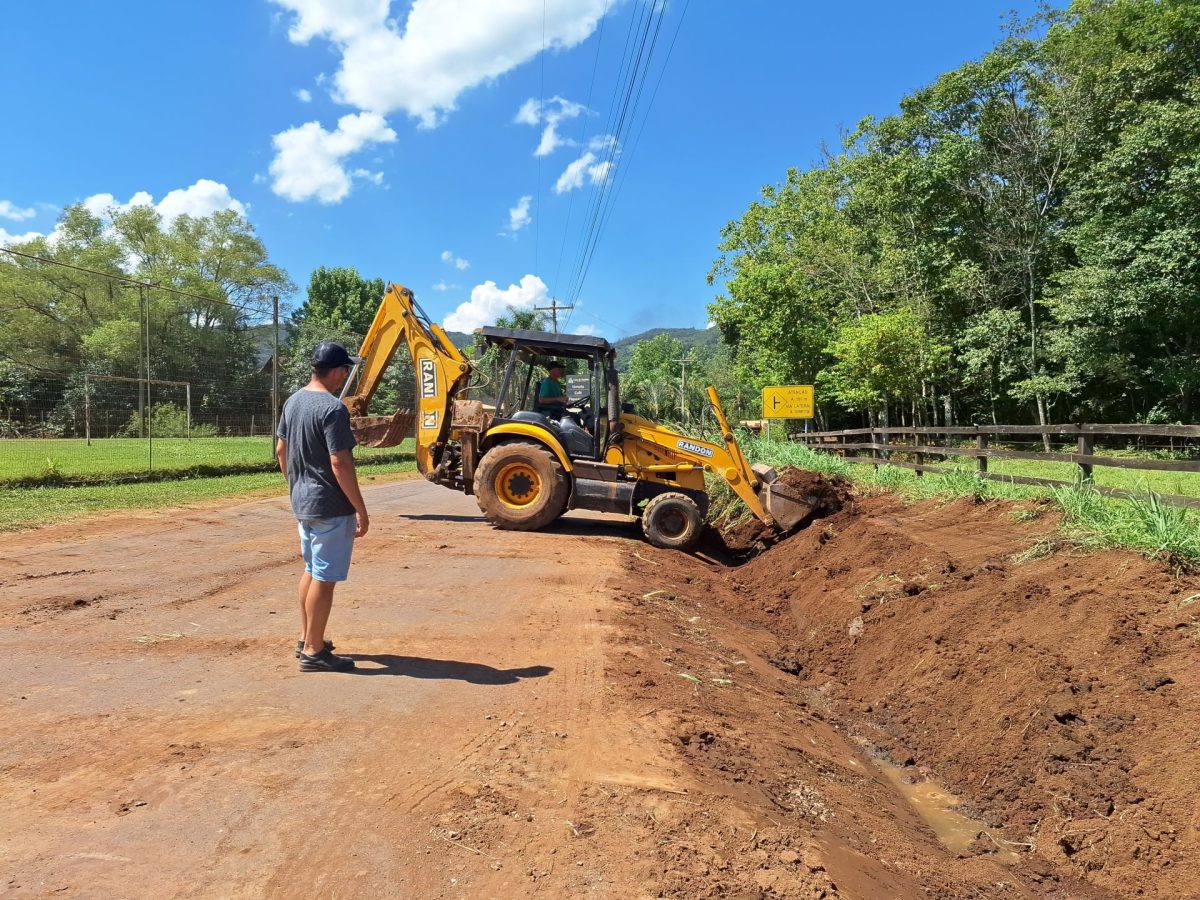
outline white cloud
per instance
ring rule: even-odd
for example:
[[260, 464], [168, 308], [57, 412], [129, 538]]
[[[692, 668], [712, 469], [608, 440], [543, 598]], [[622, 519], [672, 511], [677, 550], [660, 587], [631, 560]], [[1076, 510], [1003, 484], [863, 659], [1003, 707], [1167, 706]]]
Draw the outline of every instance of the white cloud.
[[136, 191], [128, 201], [119, 201], [112, 193], [100, 193], [88, 196], [80, 204], [95, 216], [107, 219], [114, 213], [121, 213], [138, 206], [152, 207], [162, 217], [164, 226], [169, 227], [181, 214], [200, 219], [222, 210], [232, 210], [244, 216], [248, 208], [233, 197], [225, 184], [208, 179], [199, 179], [189, 187], [170, 191], [157, 203], [148, 191]]
[[342, 165], [343, 159], [371, 144], [393, 142], [397, 135], [386, 123], [382, 116], [375, 113], [366, 112], [341, 116], [335, 131], [327, 131], [315, 120], [276, 134], [273, 139], [276, 155], [268, 168], [273, 179], [272, 188], [277, 195], [293, 201], [315, 199], [324, 204], [338, 203], [348, 195], [351, 189], [351, 176]]
[[589, 324], [581, 324], [575, 328], [574, 333], [578, 335], [594, 336], [598, 334], [598, 329], [596, 326]]
[[21, 208], [7, 200], [0, 200], [0, 218], [18, 222], [35, 217], [37, 213], [34, 208]]
[[8, 246], [27, 242], [37, 238], [46, 236], [41, 233], [32, 231], [21, 234], [13, 234], [0, 227], [0, 246]]
[[295, 91], [296, 98], [301, 102], [306, 104], [311, 102], [312, 98], [312, 94], [308, 89], [300, 88]]
[[524, 195], [519, 200], [516, 206], [509, 209], [509, 232], [515, 233], [530, 224], [532, 218], [529, 211], [532, 198], [531, 195]]
[[368, 181], [377, 186], [383, 185], [384, 175], [382, 172], [373, 172], [364, 168], [357, 168], [351, 174], [352, 177]]
[[494, 281], [487, 281], [473, 288], [469, 300], [459, 305], [445, 320], [444, 327], [449, 330], [469, 332], [484, 325], [491, 324], [510, 307], [520, 310], [527, 310], [543, 304], [550, 299], [547, 286], [540, 278], [532, 274], [525, 274], [518, 284], [511, 284], [507, 289], [500, 289]]
[[470, 264], [468, 260], [458, 257], [450, 250], [444, 250], [441, 255], [441, 261], [454, 265], [455, 268], [461, 271], [469, 268]]
[[606, 180], [613, 166], [612, 162], [607, 160], [598, 161], [596, 154], [589, 150], [569, 164], [557, 180], [555, 186], [555, 193], [560, 194], [582, 187], [586, 178], [593, 185], [598, 184]]
[[[107, 192], [90, 195], [79, 202], [82, 207], [103, 221], [105, 230], [111, 229], [112, 216], [140, 206], [153, 208], [161, 217], [164, 227], [169, 227], [183, 214], [199, 219], [224, 210], [232, 210], [243, 216], [247, 214], [247, 206], [233, 197], [225, 184], [208, 179], [200, 179], [188, 187], [171, 190], [158, 202], [148, 191], [136, 191], [127, 201], [119, 201], [115, 195]], [[57, 227], [47, 235], [33, 231], [18, 235], [0, 228], [0, 245], [7, 245], [45, 236], [52, 246], [61, 238], [61, 230]]]
[[207, 179], [200, 179], [188, 188], [171, 190], [155, 207], [167, 225], [179, 216], [184, 214], [200, 219], [222, 210], [231, 210], [245, 217], [246, 209], [244, 204], [232, 197], [227, 185]]
[[432, 290], [439, 292], [444, 292], [450, 290], [451, 285], [447, 284], [444, 280], [442, 280], [432, 286]]
[[538, 125], [540, 121], [541, 101], [535, 98], [530, 98], [521, 106], [514, 120], [516, 123], [534, 126]]
[[272, 0], [295, 15], [288, 34], [293, 43], [304, 44], [316, 37], [330, 41], [340, 53], [340, 65], [333, 78], [335, 100], [356, 108], [382, 114], [400, 110], [420, 120], [422, 127], [434, 127], [455, 108], [460, 93], [500, 76], [536, 56], [543, 49], [568, 49], [591, 36], [611, 0], [413, 0], [403, 23], [391, 17], [390, 0]]
[[532, 98], [523, 103], [515, 118], [516, 123], [534, 126], [546, 124], [534, 155], [539, 157], [551, 155], [559, 146], [570, 145], [574, 146], [575, 142], [560, 136], [556, 130], [561, 120], [575, 118], [587, 110], [582, 104], [575, 103], [559, 96], [555, 96], [549, 100], [543, 101]]

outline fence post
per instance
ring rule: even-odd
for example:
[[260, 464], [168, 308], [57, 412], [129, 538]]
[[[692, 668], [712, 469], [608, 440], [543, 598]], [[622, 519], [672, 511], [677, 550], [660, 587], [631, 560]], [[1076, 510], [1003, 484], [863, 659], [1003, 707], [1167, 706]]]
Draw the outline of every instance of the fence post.
[[279, 378], [279, 296], [272, 296], [273, 316], [273, 341], [271, 394], [272, 412], [271, 427], [269, 431], [271, 453], [274, 454], [274, 436], [279, 423], [279, 407], [278, 400]]
[[[923, 477], [924, 473], [922, 469], [925, 463], [925, 453], [918, 451], [914, 452], [914, 460], [917, 467], [915, 470], [917, 478]], [[918, 447], [922, 446], [922, 440], [923, 436], [916, 431], [916, 426], [914, 426], [913, 437], [913, 444]]]
[[[1094, 447], [1094, 435], [1087, 433], [1083, 433], [1078, 437], [1077, 446], [1078, 453], [1082, 456], [1089, 456], [1093, 455]], [[1083, 483], [1089, 483], [1093, 482], [1093, 467], [1091, 464], [1080, 462], [1081, 475]]]
[[190, 440], [192, 419], [191, 410], [191, 400], [190, 381], [185, 385], [186, 397], [186, 436], [188, 440]]
[[982, 476], [987, 474], [988, 470], [988, 457], [986, 454], [989, 442], [989, 436], [985, 433], [980, 432], [977, 437], [977, 447], [980, 452], [977, 458], [978, 473]]
[[85, 373], [84, 380], [85, 420], [85, 427], [86, 445], [91, 447], [90, 419], [90, 381], [89, 376]]
[[151, 382], [152, 377], [151, 356], [150, 306], [147, 285], [140, 285], [139, 290], [145, 317], [145, 364], [146, 368], [145, 393], [146, 402], [145, 411], [148, 458], [148, 472], [153, 473], [153, 448], [152, 425], [153, 407], [152, 403]]

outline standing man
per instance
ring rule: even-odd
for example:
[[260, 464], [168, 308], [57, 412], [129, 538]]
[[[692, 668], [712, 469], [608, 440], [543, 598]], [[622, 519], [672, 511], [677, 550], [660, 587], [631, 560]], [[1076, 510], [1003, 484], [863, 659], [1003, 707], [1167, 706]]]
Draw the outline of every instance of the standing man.
[[559, 416], [566, 408], [568, 401], [562, 380], [563, 374], [563, 363], [557, 360], [552, 360], [547, 364], [548, 376], [539, 383], [535, 412], [552, 416]]
[[314, 349], [311, 359], [312, 376], [308, 386], [290, 396], [283, 406], [277, 431], [276, 457], [289, 485], [291, 506], [298, 521], [302, 555], [306, 566], [298, 590], [302, 636], [295, 647], [300, 671], [347, 671], [356, 667], [353, 658], [333, 655], [333, 644], [324, 637], [336, 584], [347, 579], [354, 539], [366, 535], [370, 523], [357, 480], [352, 450], [357, 443], [351, 430], [348, 408], [337, 398], [354, 365], [360, 361], [335, 342], [323, 342]]

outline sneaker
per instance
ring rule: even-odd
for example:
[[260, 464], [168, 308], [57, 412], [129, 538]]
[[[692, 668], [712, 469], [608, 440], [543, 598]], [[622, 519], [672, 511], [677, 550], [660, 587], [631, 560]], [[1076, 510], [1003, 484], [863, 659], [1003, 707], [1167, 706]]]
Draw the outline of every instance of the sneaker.
[[318, 671], [345, 672], [355, 669], [355, 662], [351, 657], [336, 656], [328, 649], [324, 649], [314, 656], [310, 656], [303, 651], [300, 655], [299, 670], [303, 672]]
[[[299, 640], [296, 645], [295, 654], [296, 658], [299, 659], [303, 652], [304, 642], [303, 640]], [[324, 649], [331, 652], [334, 648], [334, 645], [331, 640], [325, 638], [324, 645]]]

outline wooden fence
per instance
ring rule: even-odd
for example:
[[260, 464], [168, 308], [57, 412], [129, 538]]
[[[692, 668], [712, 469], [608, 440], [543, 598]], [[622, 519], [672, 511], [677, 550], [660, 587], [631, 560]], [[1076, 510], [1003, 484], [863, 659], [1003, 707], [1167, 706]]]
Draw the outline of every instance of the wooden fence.
[[[817, 450], [838, 453], [848, 462], [876, 465], [891, 465], [915, 470], [919, 477], [925, 472], [952, 473], [962, 470], [925, 464], [927, 457], [951, 458], [974, 457], [979, 477], [1020, 484], [1055, 486], [1068, 486], [1076, 483], [1062, 480], [992, 473], [988, 471], [988, 460], [998, 459], [1067, 463], [1078, 465], [1083, 482], [1092, 482], [1094, 466], [1104, 466], [1146, 471], [1200, 472], [1200, 460], [1134, 458], [1096, 454], [1096, 440], [1127, 438], [1167, 438], [1184, 442], [1200, 439], [1200, 425], [1125, 425], [1070, 424], [1072, 425], [868, 428], [790, 434], [788, 438]], [[1026, 440], [1044, 435], [1075, 438], [1078, 452], [1040, 452], [991, 447], [995, 439], [1006, 436]], [[1200, 508], [1200, 497], [1161, 495], [1161, 500], [1170, 505]], [[1099, 493], [1116, 497], [1141, 496], [1136, 492], [1093, 485]], [[890, 440], [894, 436], [911, 438], [911, 443], [897, 443]], [[894, 454], [906, 454], [911, 460], [896, 460]], [[858, 456], [862, 451], [870, 451], [870, 457]]]

